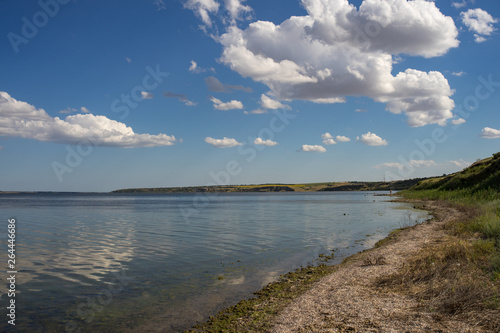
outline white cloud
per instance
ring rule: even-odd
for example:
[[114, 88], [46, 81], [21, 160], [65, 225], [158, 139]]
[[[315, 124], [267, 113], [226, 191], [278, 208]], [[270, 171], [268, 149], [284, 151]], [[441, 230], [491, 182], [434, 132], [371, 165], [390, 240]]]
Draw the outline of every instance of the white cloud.
[[470, 31], [475, 33], [475, 41], [479, 43], [486, 40], [485, 36], [489, 36], [496, 30], [493, 25], [498, 22], [498, 19], [493, 18], [488, 12], [479, 8], [474, 9], [470, 9], [467, 11], [461, 13], [462, 22], [467, 26]]
[[73, 108], [68, 107], [64, 110], [59, 111], [59, 113], [64, 114], [75, 113], [79, 111], [80, 110], [81, 112], [86, 113], [90, 113], [90, 111], [85, 107], [83, 106], [78, 110], [79, 109]]
[[65, 108], [67, 109], [61, 110], [58, 112], [62, 114], [67, 114], [77, 112], [79, 111], [75, 108], [66, 107], [68, 108]]
[[302, 151], [307, 152], [317, 152], [322, 153], [326, 152], [326, 149], [323, 147], [319, 145], [302, 145]]
[[235, 109], [243, 109], [244, 107], [242, 103], [242, 102], [236, 100], [232, 100], [229, 102], [223, 102], [215, 97], [211, 97], [210, 99], [214, 105], [214, 109], [221, 110], [225, 111]]
[[466, 122], [466, 120], [462, 118], [460, 118], [452, 120], [452, 124], [454, 125], [458, 125], [462, 124]]
[[463, 2], [452, 2], [453, 7], [455, 7], [457, 9], [465, 7], [467, 5], [465, 1], [466, 0], [461, 1]]
[[291, 108], [287, 105], [285, 105], [278, 101], [271, 98], [264, 94], [261, 95], [260, 103], [262, 108], [269, 109], [289, 109]]
[[126, 63], [131, 63], [132, 61], [132, 59], [127, 57], [124, 59], [128, 62]]
[[252, 8], [246, 5], [244, 5], [240, 4], [246, 0], [224, 0], [225, 5], [225, 9], [228, 11], [230, 19], [230, 24], [235, 24], [236, 20], [240, 20], [242, 19], [242, 15], [246, 14], [250, 14], [252, 12]]
[[196, 106], [197, 104], [198, 103], [188, 100], [184, 100], [186, 101], [182, 101], [184, 102], [186, 106]]
[[153, 93], [142, 91], [141, 90], [141, 95], [143, 99], [153, 99], [154, 97]]
[[217, 148], [227, 148], [242, 145], [242, 143], [240, 143], [233, 138], [229, 138], [225, 137], [222, 139], [216, 139], [209, 137], [205, 137], [205, 142]]
[[194, 73], [203, 73], [209, 71], [215, 72], [215, 69], [213, 68], [205, 68], [199, 67], [196, 61], [192, 60], [190, 62], [190, 67], [187, 69], [191, 72]]
[[366, 145], [373, 146], [383, 146], [388, 145], [388, 142], [375, 134], [375, 133], [368, 132], [368, 133], [362, 135], [361, 138], [357, 138], [360, 142]]
[[428, 167], [437, 165], [435, 161], [431, 160], [410, 160], [410, 165], [416, 167]]
[[488, 127], [484, 127], [486, 128], [483, 128], [481, 136], [485, 138], [490, 139], [500, 138], [500, 130], [495, 129]]
[[278, 143], [269, 139], [267, 140], [263, 140], [259, 137], [254, 140], [254, 144], [258, 145], [273, 146], [277, 145]]
[[173, 145], [176, 140], [174, 136], [169, 136], [165, 134], [152, 135], [148, 134], [138, 134], [125, 124], [108, 118], [104, 116], [98, 116], [91, 114], [79, 114], [68, 116], [64, 119], [50, 117], [43, 109], [38, 109], [27, 103], [15, 99], [5, 92], [0, 92], [0, 136], [19, 137], [33, 139], [41, 141], [68, 144], [78, 144], [90, 141], [93, 145], [124, 148], [147, 147]]
[[345, 136], [341, 136], [339, 135], [335, 137], [335, 140], [338, 142], [347, 142], [351, 141], [351, 139]]
[[385, 168], [394, 168], [401, 169], [403, 168], [403, 164], [396, 162], [386, 162], [388, 163], [384, 163], [376, 165], [372, 168], [380, 169]]
[[460, 77], [466, 74], [465, 72], [461, 71], [459, 72], [452, 72], [452, 75], [459, 77]]
[[265, 114], [269, 112], [265, 109], [256, 109], [249, 112], [247, 111], [244, 111], [244, 114]]
[[335, 140], [330, 138], [331, 139], [327, 139], [323, 140], [323, 144], [327, 145], [331, 145], [336, 144]]
[[368, 112], [368, 110], [367, 109], [363, 109], [359, 108], [354, 111], [356, 112]]
[[333, 140], [333, 136], [329, 133], [327, 132], [323, 134], [322, 133], [321, 137], [323, 140], [323, 144], [328, 145], [332, 145], [337, 143]]
[[213, 0], [188, 0], [184, 2], [184, 7], [189, 9], [196, 13], [201, 19], [206, 26], [211, 27], [212, 23], [210, 15], [217, 13], [220, 4]]
[[198, 72], [198, 68], [197, 63], [193, 60], [191, 60], [191, 64], [189, 68], [187, 69], [191, 72], [196, 72], [194, 73]]
[[411, 167], [417, 168], [420, 167], [428, 167], [435, 166], [437, 165], [435, 161], [431, 160], [410, 160], [409, 163], [404, 164], [396, 162], [391, 162], [379, 164], [374, 166], [374, 168], [380, 169], [385, 168], [392, 168], [401, 169]]
[[[233, 25], [218, 39], [223, 46], [221, 61], [244, 77], [266, 84], [276, 98], [284, 100], [299, 99], [317, 102], [342, 102], [346, 96], [367, 96], [377, 101], [386, 103], [389, 110], [395, 113], [406, 112], [410, 126], [421, 126], [433, 123], [444, 125], [452, 115], [454, 104], [450, 97], [453, 93], [445, 77], [439, 72], [424, 72], [409, 68], [393, 77], [393, 58], [399, 54], [428, 57], [441, 56], [451, 48], [458, 46], [457, 31], [453, 19], [442, 14], [432, 1], [392, 1], [364, 0], [359, 9], [343, 0], [301, 0], [309, 15], [291, 17], [278, 25], [271, 22], [259, 21], [251, 23], [244, 31]], [[366, 35], [363, 31], [368, 31], [370, 35]]]
[[323, 140], [327, 139], [331, 139], [334, 137], [328, 132], [327, 132], [323, 134], [322, 133], [321, 137]]
[[465, 168], [471, 165], [473, 163], [465, 161], [462, 159], [461, 159], [457, 161], [451, 160], [448, 162], [460, 168]]

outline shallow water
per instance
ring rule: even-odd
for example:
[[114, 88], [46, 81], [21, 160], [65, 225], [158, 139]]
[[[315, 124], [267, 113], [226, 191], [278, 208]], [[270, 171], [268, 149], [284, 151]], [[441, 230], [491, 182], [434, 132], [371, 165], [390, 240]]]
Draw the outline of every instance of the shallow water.
[[[413, 210], [409, 204], [389, 202], [388, 196], [374, 196], [372, 192], [312, 192], [306, 193], [244, 193], [203, 195], [185, 194], [0, 194], [0, 218], [5, 221], [3, 234], [7, 234], [7, 218], [17, 219], [16, 242], [17, 269], [16, 282], [16, 329], [36, 331], [122, 331], [126, 329], [160, 327], [165, 331], [183, 330], [221, 309], [247, 297], [282, 274], [313, 262], [321, 253], [329, 254], [335, 249], [335, 262], [348, 255], [373, 246], [376, 241], [384, 237], [393, 229], [427, 219], [427, 213]], [[0, 324], [1, 331], [12, 329], [6, 319], [7, 289], [2, 287], [1, 305], [4, 310], [3, 320]], [[7, 263], [7, 244], [4, 236], [1, 245], [0, 258]], [[5, 282], [6, 269], [0, 272]]]

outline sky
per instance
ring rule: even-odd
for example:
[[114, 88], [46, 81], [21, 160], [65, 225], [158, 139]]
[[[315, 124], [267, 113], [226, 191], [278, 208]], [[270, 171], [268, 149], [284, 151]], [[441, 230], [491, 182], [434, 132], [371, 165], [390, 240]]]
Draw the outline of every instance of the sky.
[[285, 0], [87, 0], [42, 0], [38, 1], [0, 1], [0, 191], [110, 191], [123, 188], [349, 181], [376, 181], [435, 176], [459, 171], [479, 159], [500, 151], [500, 38], [499, 34], [500, 2], [487, 0]]

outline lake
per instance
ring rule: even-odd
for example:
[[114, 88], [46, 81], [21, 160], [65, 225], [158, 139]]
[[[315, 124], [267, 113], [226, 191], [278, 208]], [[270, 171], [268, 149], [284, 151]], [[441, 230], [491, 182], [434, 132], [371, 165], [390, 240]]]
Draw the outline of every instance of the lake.
[[[0, 217], [3, 221], [3, 235], [7, 234], [8, 219], [16, 218], [16, 331], [42, 331], [55, 332], [153, 330], [173, 332], [181, 331], [252, 294], [281, 275], [298, 267], [314, 264], [320, 254], [334, 254], [333, 264], [349, 255], [371, 247], [395, 228], [423, 221], [429, 217], [426, 212], [414, 210], [410, 204], [390, 202], [391, 198], [368, 192], [296, 192], [292, 193], [240, 193], [204, 195], [196, 194], [89, 194], [62, 193], [0, 194]], [[0, 328], [3, 332], [13, 330], [7, 323], [6, 310], [9, 300], [7, 293], [7, 236], [1, 239], [2, 276], [1, 303], [4, 312]]]

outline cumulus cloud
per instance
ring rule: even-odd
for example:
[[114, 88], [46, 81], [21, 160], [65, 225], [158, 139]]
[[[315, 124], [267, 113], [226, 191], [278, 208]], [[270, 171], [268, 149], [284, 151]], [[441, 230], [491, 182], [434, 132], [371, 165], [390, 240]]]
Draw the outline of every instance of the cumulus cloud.
[[462, 118], [457, 118], [459, 119], [453, 119], [452, 122], [453, 125], [458, 125], [462, 124], [466, 122], [466, 120]]
[[337, 143], [333, 140], [333, 136], [329, 133], [327, 132], [323, 134], [322, 133], [321, 137], [323, 140], [323, 144], [328, 145], [336, 144]]
[[369, 132], [367, 133], [362, 135], [361, 138], [357, 138], [360, 142], [366, 145], [373, 146], [383, 146], [388, 145], [388, 142], [380, 137], [374, 133]]
[[339, 135], [335, 137], [335, 140], [338, 142], [347, 142], [351, 141], [351, 139], [345, 136], [341, 136]]
[[457, 72], [452, 72], [452, 75], [459, 77], [460, 77], [466, 74], [465, 72], [461, 71]]
[[232, 26], [218, 39], [223, 47], [221, 61], [244, 77], [249, 77], [268, 86], [274, 96], [281, 100], [298, 99], [324, 103], [344, 102], [346, 96], [366, 96], [380, 102], [387, 103], [388, 110], [394, 113], [407, 113], [409, 126], [421, 126], [433, 123], [444, 125], [452, 116], [453, 102], [450, 97], [453, 92], [444, 76], [438, 72], [426, 72], [410, 69], [396, 75], [392, 75], [394, 57], [400, 54], [427, 57], [441, 56], [451, 48], [458, 46], [457, 31], [453, 19], [442, 14], [432, 1], [390, 1], [364, 0], [358, 9], [344, 0], [302, 0], [303, 6], [309, 14], [302, 16], [293, 16], [278, 25], [265, 21], [252, 22], [245, 30]]
[[493, 18], [488, 12], [479, 8], [474, 9], [470, 9], [467, 11], [461, 13], [462, 22], [468, 27], [469, 31], [474, 32], [475, 41], [479, 43], [485, 41], [487, 36], [491, 35], [495, 30], [494, 24], [498, 22], [498, 19]]
[[267, 109], [289, 109], [291, 108], [287, 105], [283, 104], [280, 102], [271, 98], [264, 94], [261, 95], [260, 103], [261, 107]]
[[211, 137], [205, 137], [205, 142], [217, 148], [227, 148], [242, 145], [242, 143], [240, 143], [233, 138], [229, 138], [225, 137], [222, 139], [215, 139]]
[[223, 102], [215, 97], [211, 97], [210, 99], [213, 104], [214, 108], [214, 109], [221, 110], [225, 111], [235, 109], [243, 109], [244, 107], [242, 103], [242, 102], [236, 100], [232, 100], [229, 102]]
[[326, 152], [326, 150], [323, 146], [317, 145], [302, 145], [302, 151], [305, 152], [317, 152], [322, 153]]
[[186, 95], [182, 94], [175, 93], [173, 92], [165, 91], [164, 93], [163, 91], [163, 96], [167, 98], [175, 98], [182, 102], [187, 106], [196, 106], [197, 104], [196, 102], [190, 101]]
[[328, 132], [327, 132], [323, 134], [322, 133], [321, 137], [323, 140], [327, 139], [331, 139], [334, 137]]
[[154, 97], [153, 93], [149, 92], [141, 91], [141, 95], [143, 99], [153, 99]]
[[205, 78], [205, 82], [207, 86], [210, 91], [219, 92], [228, 92], [231, 90], [241, 90], [250, 93], [254, 91], [251, 88], [240, 85], [233, 85], [223, 84], [216, 78], [212, 76]]
[[268, 140], [264, 140], [259, 137], [254, 140], [254, 144], [258, 145], [273, 146], [277, 145], [278, 143], [269, 139]]
[[488, 127], [484, 127], [486, 128], [483, 128], [481, 136], [485, 138], [490, 139], [500, 138], [500, 130], [495, 129]]
[[173, 145], [176, 140], [174, 136], [163, 134], [154, 135], [134, 133], [133, 129], [124, 124], [106, 117], [89, 114], [79, 114], [68, 116], [63, 120], [57, 117], [51, 117], [42, 109], [38, 109], [27, 103], [15, 99], [5, 92], [0, 92], [0, 136], [18, 137], [50, 142], [69, 144], [77, 144], [90, 141], [93, 145], [124, 148], [147, 147]]

